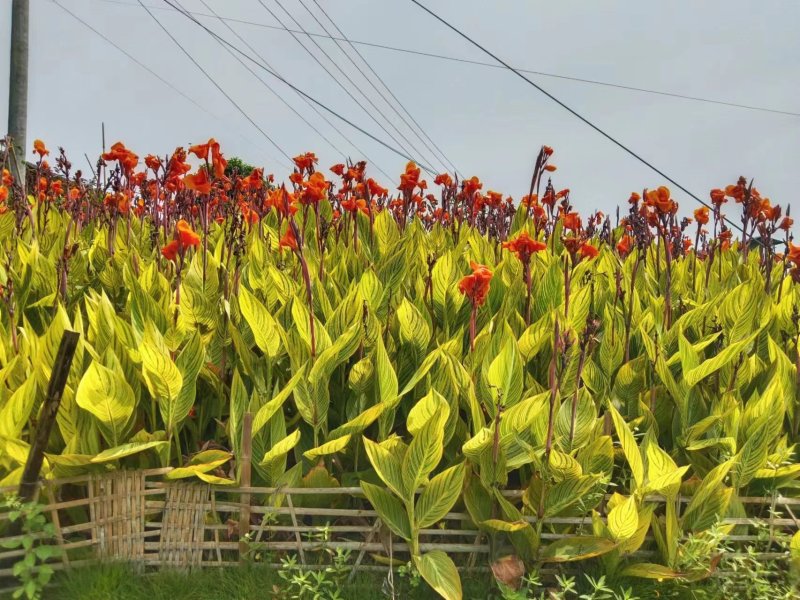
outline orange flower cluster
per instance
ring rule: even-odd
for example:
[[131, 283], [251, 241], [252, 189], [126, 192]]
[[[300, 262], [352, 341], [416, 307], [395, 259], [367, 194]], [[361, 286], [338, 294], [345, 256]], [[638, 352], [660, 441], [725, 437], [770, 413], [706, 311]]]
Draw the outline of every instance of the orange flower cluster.
[[225, 169], [227, 166], [227, 161], [221, 153], [219, 144], [214, 138], [210, 138], [205, 144], [197, 144], [189, 147], [188, 152], [196, 156], [208, 164], [210, 159], [212, 170], [217, 179], [225, 179]]
[[532, 239], [526, 231], [522, 231], [515, 239], [503, 243], [502, 247], [515, 253], [520, 261], [527, 264], [534, 253], [542, 251], [547, 248], [547, 244], [538, 240]]
[[305, 171], [309, 174], [313, 173], [314, 165], [318, 163], [318, 160], [316, 156], [313, 152], [307, 152], [307, 153], [294, 157], [293, 160], [301, 176]]
[[657, 214], [664, 215], [675, 214], [678, 209], [678, 205], [675, 201], [671, 199], [671, 194], [669, 189], [665, 186], [661, 186], [655, 190], [648, 190], [645, 199], [645, 205], [656, 210]]
[[462, 278], [459, 283], [459, 289], [462, 294], [469, 298], [474, 306], [480, 306], [484, 304], [489, 292], [492, 273], [490, 269], [484, 265], [471, 261], [470, 266], [473, 273]]
[[709, 219], [709, 208], [704, 206], [699, 208], [694, 211], [694, 217], [698, 225], [704, 225], [708, 223]]
[[162, 255], [169, 260], [175, 261], [178, 256], [183, 256], [187, 249], [199, 246], [201, 240], [199, 235], [194, 231], [187, 221], [182, 219], [177, 222], [175, 238], [162, 248]]
[[111, 147], [110, 151], [102, 154], [102, 159], [105, 161], [117, 161], [126, 176], [131, 174], [138, 164], [140, 158], [135, 153], [126, 148], [122, 142], [117, 142]]
[[420, 181], [421, 170], [413, 161], [408, 163], [407, 164], [404, 173], [400, 175], [400, 184], [397, 189], [404, 192], [413, 193], [415, 188], [425, 189], [428, 185], [424, 180]]
[[34, 152], [40, 156], [40, 159], [45, 156], [50, 154], [49, 150], [46, 147], [43, 141], [39, 139], [35, 139], [33, 144], [33, 148]]

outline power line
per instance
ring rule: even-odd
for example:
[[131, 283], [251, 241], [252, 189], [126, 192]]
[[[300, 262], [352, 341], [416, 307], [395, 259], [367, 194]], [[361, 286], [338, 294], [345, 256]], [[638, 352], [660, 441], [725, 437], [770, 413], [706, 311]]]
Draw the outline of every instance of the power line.
[[308, 94], [260, 62], [255, 59], [227, 40], [221, 37], [212, 30], [204, 25], [189, 13], [181, 13], [170, 0], [162, 0], [167, 4], [184, 16], [206, 31], [210, 35], [218, 39], [245, 58], [318, 106], [363, 134], [387, 149], [408, 161], [415, 161], [422, 169], [431, 174], [435, 174], [435, 171], [429, 166], [418, 160], [413, 158], [403, 151], [387, 143]]
[[[349, 98], [355, 102], [367, 116], [375, 122], [392, 140], [396, 144], [409, 154], [415, 153], [423, 156], [392, 123], [375, 103], [371, 100], [339, 65], [327, 53], [314, 38], [308, 38], [355, 90], [356, 90], [364, 97], [373, 110], [385, 120], [389, 126], [393, 128], [408, 145], [402, 143], [361, 103], [344, 83], [326, 67], [323, 63], [295, 34], [291, 33], [292, 37], [303, 49], [328, 75], [346, 94]], [[305, 30], [279, 0], [274, 0], [278, 6], [305, 34]], [[264, 0], [258, 0], [259, 4], [275, 19], [281, 24], [285, 26], [280, 17], [265, 4]]]
[[[429, 9], [417, 0], [409, 0], [448, 28], [503, 65], [536, 89], [607, 139], [653, 171], [658, 174], [681, 190], [689, 196], [704, 206], [711, 208], [711, 206], [643, 157], [582, 115], [518, 71], [469, 36]], [[744, 230], [738, 225], [725, 217], [726, 221], [738, 230], [745, 234]]]
[[[224, 45], [218, 40], [214, 40], [227, 52], [267, 89], [272, 94], [303, 121], [307, 125], [314, 131], [332, 148], [337, 152], [345, 156], [347, 155], [338, 148], [323, 134], [311, 123], [308, 121], [279, 94], [258, 74], [237, 55], [231, 49]], [[213, 11], [204, 0], [201, 0], [202, 4], [208, 9]], [[224, 25], [236, 35], [236, 33], [228, 24]], [[176, 0], [176, 4], [182, 9], [181, 3]]]
[[[420, 125], [383, 79], [351, 42], [349, 46], [366, 66], [395, 102], [416, 126], [416, 130], [412, 125], [384, 94], [380, 89], [359, 66], [342, 47], [338, 40], [334, 40], [348, 59], [358, 70], [370, 84], [371, 86], [394, 111], [403, 122], [435, 157], [444, 161], [454, 172], [458, 174], [458, 169]], [[317, 0], [312, 1], [342, 37], [346, 37], [337, 24]], [[302, 6], [332, 39], [334, 37], [326, 27], [308, 6], [304, 0], [298, 0]], [[429, 146], [428, 140], [434, 147]]]
[[[183, 92], [168, 80], [160, 75], [105, 35], [82, 18], [65, 7], [57, 0], [50, 0], [57, 6], [64, 11], [74, 19], [94, 33], [121, 53], [134, 63], [146, 71], [165, 85], [170, 89], [213, 118], [221, 122], [225, 121], [198, 103], [190, 96]], [[237, 132], [240, 137], [249, 143], [255, 145], [260, 145], [249, 138]], [[276, 159], [272, 157], [277, 162], [281, 162]]]
[[[243, 62], [241, 58], [235, 55], [231, 49], [216, 40], [220, 44], [230, 53], [289, 108], [310, 127], [326, 142], [340, 154], [346, 157], [348, 155], [335, 145], [311, 123], [307, 120], [289, 103], [280, 95], [275, 92], [261, 77], [257, 75]], [[334, 124], [312, 103], [301, 95], [297, 94], [299, 98], [305, 102], [315, 112], [365, 159], [387, 178], [392, 179], [381, 167], [362, 150]], [[203, 0], [200, 0], [204, 6], [256, 56], [271, 69], [275, 70], [273, 66], [242, 36], [231, 26]], [[183, 14], [189, 12], [181, 6]]]
[[[534, 70], [516, 67], [517, 71], [538, 76], [559, 79], [581, 83], [663, 96], [736, 108], [795, 117], [800, 117], [800, 112], [790, 111], [761, 106], [744, 104], [727, 101], [634, 86]], [[219, 17], [224, 21], [279, 31], [302, 34], [309, 36], [345, 42], [356, 45], [375, 48], [395, 52], [497, 69], [508, 69], [505, 65], [406, 48], [336, 36], [294, 30], [286, 27], [230, 17]], [[123, 0], [95, 0], [102, 2], [127, 6], [136, 6]], [[200, 12], [186, 11], [193, 15], [211, 17], [212, 15]], [[158, 7], [150, 6], [150, 8], [161, 10], [174, 10], [166, 7]]]
[[265, 132], [217, 82], [181, 44], [141, 0], [138, 1], [140, 5], [151, 17], [166, 34], [204, 75], [252, 125], [285, 157], [289, 160], [290, 165], [292, 160], [286, 151]]

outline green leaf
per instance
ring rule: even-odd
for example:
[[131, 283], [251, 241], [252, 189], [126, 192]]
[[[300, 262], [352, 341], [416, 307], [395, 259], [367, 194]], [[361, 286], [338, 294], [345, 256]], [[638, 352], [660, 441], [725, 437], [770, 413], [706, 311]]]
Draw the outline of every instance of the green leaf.
[[179, 407], [176, 402], [183, 386], [183, 376], [169, 355], [169, 351], [157, 330], [151, 324], [146, 324], [144, 337], [139, 349], [142, 360], [142, 373], [151, 396], [158, 401], [160, 412], [165, 424], [166, 429], [172, 433], [179, 423]]
[[770, 446], [775, 436], [780, 430], [780, 425], [774, 428], [775, 414], [771, 413], [761, 416], [752, 429], [752, 434], [748, 437], [741, 450], [735, 457], [735, 463], [731, 471], [732, 484], [735, 488], [740, 489], [747, 485], [755, 476], [758, 471], [766, 464]]
[[432, 388], [427, 395], [416, 403], [411, 409], [408, 414], [407, 421], [407, 430], [413, 435], [417, 435], [432, 417], [440, 418], [446, 421], [449, 415], [449, 406], [444, 397]]
[[396, 534], [406, 540], [411, 540], [412, 535], [410, 523], [406, 512], [401, 501], [382, 488], [367, 482], [361, 482], [361, 487], [365, 495], [370, 503], [377, 512], [382, 521]]
[[283, 405], [292, 393], [298, 384], [305, 376], [305, 366], [298, 369], [292, 377], [281, 390], [278, 394], [258, 409], [253, 419], [252, 426], [252, 436], [257, 435]]
[[641, 454], [632, 432], [622, 417], [613, 405], [609, 404], [608, 409], [611, 414], [623, 452], [628, 462], [637, 488], [644, 484], [644, 467]]
[[442, 551], [437, 550], [418, 556], [413, 557], [415, 565], [423, 579], [443, 598], [447, 600], [462, 600], [462, 589], [459, 574], [451, 558]]
[[608, 528], [615, 540], [619, 542], [624, 541], [634, 536], [637, 532], [639, 521], [637, 508], [634, 496], [630, 496], [611, 510], [608, 515]]
[[516, 342], [512, 337], [508, 337], [505, 342], [500, 352], [490, 364], [487, 374], [487, 380], [496, 404], [501, 400], [504, 406], [513, 406], [521, 399], [523, 388], [523, 381], [522, 366]]
[[242, 284], [239, 288], [238, 300], [241, 312], [252, 332], [257, 346], [264, 354], [272, 359], [276, 358], [280, 352], [281, 342], [277, 323], [264, 305]]
[[182, 377], [182, 385], [177, 397], [171, 408], [171, 418], [174, 426], [180, 425], [186, 418], [195, 402], [196, 392], [196, 382], [201, 369], [205, 362], [205, 354], [199, 334], [195, 331], [184, 348], [179, 355], [176, 361], [176, 365]]
[[346, 448], [351, 438], [350, 433], [343, 436], [332, 440], [317, 447], [304, 452], [304, 456], [309, 459], [313, 459], [322, 456], [324, 456], [340, 452]]
[[27, 423], [36, 401], [38, 387], [36, 377], [31, 376], [26, 379], [14, 392], [4, 405], [0, 409], [0, 436], [11, 438], [16, 438], [20, 437], [24, 428]]
[[672, 579], [680, 579], [684, 577], [684, 574], [674, 571], [668, 567], [662, 565], [650, 563], [637, 563], [626, 566], [619, 574], [624, 577], [633, 577], [650, 579], [654, 579], [660, 581]]
[[[544, 501], [544, 516], [549, 517], [557, 515], [567, 508], [582, 500], [585, 495], [592, 489], [597, 481], [597, 476], [587, 475], [576, 478], [565, 480], [557, 483], [548, 489]], [[533, 491], [529, 486], [529, 491]]]
[[165, 479], [176, 479], [187, 478], [211, 471], [231, 460], [233, 454], [219, 450], [209, 450], [195, 454], [186, 466], [173, 469], [165, 475]]
[[543, 549], [540, 559], [543, 562], [570, 562], [584, 560], [596, 557], [612, 551], [616, 547], [615, 543], [607, 539], [593, 536], [575, 536], [568, 538], [559, 540], [549, 545]]
[[463, 462], [446, 470], [432, 478], [430, 482], [423, 490], [416, 504], [414, 515], [418, 528], [427, 528], [441, 520], [452, 508], [455, 503], [462, 494], [463, 485], [465, 474], [465, 466]]
[[162, 447], [168, 445], [167, 441], [152, 441], [148, 442], [133, 442], [110, 448], [98, 454], [90, 459], [90, 463], [103, 463], [110, 462], [135, 454], [140, 453], [151, 448]]
[[381, 479], [392, 491], [396, 495], [405, 500], [411, 499], [415, 490], [411, 490], [411, 495], [406, 494], [403, 479], [401, 463], [390, 451], [369, 439], [364, 436], [363, 441], [366, 453], [373, 468]]
[[440, 461], [443, 453], [444, 427], [447, 415], [441, 413], [431, 416], [412, 441], [402, 463], [402, 475], [405, 493], [405, 498], [412, 497], [415, 491], [426, 479]]
[[700, 512], [705, 508], [704, 506], [709, 500], [712, 495], [718, 492], [724, 480], [728, 473], [734, 465], [734, 459], [730, 459], [713, 468], [703, 479], [703, 480], [696, 490], [683, 515], [684, 522], [688, 521], [694, 514]]
[[757, 330], [744, 339], [729, 344], [711, 358], [704, 361], [698, 366], [685, 373], [684, 378], [687, 384], [691, 387], [695, 385], [710, 375], [732, 362], [739, 356], [758, 334]]
[[497, 519], [489, 519], [479, 523], [483, 527], [493, 531], [504, 532], [516, 532], [524, 530], [529, 526], [527, 522], [523, 521], [518, 521], [510, 522]]
[[116, 446], [123, 441], [124, 434], [135, 407], [136, 402], [132, 388], [120, 373], [93, 361], [82, 378], [77, 390], [75, 399], [78, 406], [92, 414], [99, 422], [101, 429], [109, 444]]
[[280, 459], [294, 448], [300, 440], [301, 434], [299, 429], [298, 429], [273, 445], [265, 454], [260, 464], [265, 466], [276, 460]]

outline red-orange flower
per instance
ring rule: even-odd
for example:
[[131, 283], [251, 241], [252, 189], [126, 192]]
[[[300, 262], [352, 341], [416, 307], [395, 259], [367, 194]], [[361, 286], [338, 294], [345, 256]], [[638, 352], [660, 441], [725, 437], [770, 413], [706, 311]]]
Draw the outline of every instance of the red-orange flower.
[[565, 229], [573, 231], [577, 231], [581, 229], [582, 224], [580, 215], [576, 212], [570, 212], [565, 215], [563, 219]]
[[557, 170], [557, 167], [554, 165], [546, 165], [543, 169], [549, 172], [553, 172]]
[[524, 263], [528, 262], [533, 253], [545, 250], [547, 248], [547, 244], [538, 240], [532, 239], [526, 231], [522, 231], [515, 239], [502, 243], [503, 247], [515, 253], [520, 261]]
[[400, 184], [398, 189], [402, 191], [412, 192], [419, 184], [419, 180], [421, 169], [412, 161], [407, 164], [404, 173], [400, 175]]
[[793, 224], [793, 219], [787, 216], [782, 219], [782, 220], [779, 226], [779, 228], [785, 231], [789, 231]]
[[622, 237], [616, 246], [618, 252], [623, 258], [629, 254], [633, 246], [633, 238], [628, 234], [622, 236]]
[[200, 168], [196, 174], [189, 174], [184, 177], [184, 184], [186, 188], [201, 194], [209, 194], [212, 188], [212, 184], [208, 176], [208, 173], [205, 168]]
[[308, 152], [302, 155], [299, 155], [293, 158], [293, 161], [301, 173], [305, 170], [310, 171], [314, 164], [315, 164], [319, 161], [313, 152]]
[[704, 225], [708, 223], [709, 219], [709, 211], [708, 207], [702, 206], [704, 207], [697, 208], [694, 212], [694, 217], [699, 225]]
[[671, 198], [670, 190], [665, 186], [661, 186], [655, 190], [647, 190], [647, 205], [656, 208], [658, 212], [664, 215], [673, 213], [677, 211], [677, 204]]
[[250, 190], [260, 190], [263, 186], [263, 168], [254, 168], [248, 176], [243, 180]]
[[149, 168], [156, 172], [161, 166], [162, 162], [160, 158], [149, 153], [145, 158], [145, 165]]
[[118, 161], [120, 165], [126, 173], [130, 173], [138, 164], [138, 155], [127, 149], [122, 142], [117, 142], [111, 147], [110, 151], [102, 154], [102, 159], [105, 161]]
[[721, 231], [718, 237], [721, 242], [721, 248], [724, 250], [730, 249], [732, 237], [732, 232], [730, 229], [726, 229]]
[[172, 240], [166, 245], [162, 248], [161, 252], [163, 256], [169, 260], [174, 261], [178, 255], [180, 249], [178, 240]]
[[179, 242], [183, 248], [194, 247], [198, 247], [201, 241], [200, 237], [191, 227], [187, 221], [182, 219], [178, 221], [176, 228]]
[[582, 258], [586, 258], [591, 259], [595, 258], [599, 253], [598, 249], [590, 244], [584, 243], [580, 248], [579, 253]]
[[438, 174], [434, 179], [434, 184], [439, 185], [446, 187], [450, 187], [453, 185], [453, 181], [450, 175], [446, 173]]
[[328, 188], [328, 184], [321, 172], [315, 172], [310, 176], [308, 180], [302, 184], [303, 188], [302, 202], [305, 204], [315, 204], [324, 199]]
[[745, 187], [739, 183], [735, 185], [730, 185], [726, 186], [724, 193], [725, 196], [732, 197], [737, 203], [741, 202], [744, 198], [745, 192]]
[[462, 278], [459, 283], [459, 288], [460, 292], [470, 299], [474, 306], [481, 306], [485, 301], [489, 291], [492, 272], [486, 266], [471, 261], [470, 264], [473, 273]]
[[2, 171], [2, 184], [6, 186], [12, 186], [13, 184], [14, 179], [9, 170], [4, 168]]
[[389, 192], [388, 189], [381, 186], [371, 178], [369, 178], [366, 183], [370, 196], [378, 196], [382, 197], [388, 195]]
[[727, 202], [726, 197], [725, 191], [718, 189], [712, 189], [710, 193], [710, 197], [712, 202], [715, 206], [719, 206], [724, 203]]
[[8, 189], [6, 186], [0, 186], [0, 202], [5, 202], [7, 199], [9, 194]]
[[634, 205], [638, 203], [641, 199], [641, 195], [635, 192], [632, 192], [628, 200], [629, 203]]
[[288, 248], [294, 251], [298, 251], [298, 243], [296, 238], [294, 234], [293, 228], [289, 226], [284, 234], [281, 238], [279, 242], [279, 247], [283, 248], [284, 247]]
[[463, 191], [467, 196], [471, 196], [476, 192], [482, 189], [483, 185], [480, 181], [475, 175], [470, 178], [462, 181], [462, 187]]
[[329, 170], [335, 174], [341, 177], [344, 173], [347, 166], [341, 163], [338, 163], [332, 166], [331, 166]]
[[355, 199], [351, 198], [346, 200], [341, 203], [342, 208], [354, 215], [358, 210], [365, 214], [368, 214], [368, 209], [367, 204], [365, 200], [361, 198]]
[[208, 159], [211, 148], [211, 146], [215, 144], [218, 145], [213, 137], [207, 142], [202, 144], [198, 144], [192, 145], [188, 148], [188, 153], [197, 156], [200, 160], [207, 161]]
[[49, 155], [49, 151], [46, 147], [43, 141], [39, 139], [35, 139], [33, 145], [33, 149], [35, 153], [39, 154], [40, 157], [44, 157], [45, 155]]

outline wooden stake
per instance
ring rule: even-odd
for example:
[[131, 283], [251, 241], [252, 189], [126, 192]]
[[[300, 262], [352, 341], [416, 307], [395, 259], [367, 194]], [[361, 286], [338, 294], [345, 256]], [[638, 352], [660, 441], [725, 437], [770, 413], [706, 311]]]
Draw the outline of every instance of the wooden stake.
[[[251, 486], [251, 465], [252, 443], [252, 413], [246, 412], [243, 419], [242, 434], [242, 454], [240, 458], [240, 480], [239, 484], [241, 488], [249, 489]], [[251, 495], [249, 491], [240, 492], [239, 538], [239, 561], [243, 562], [248, 551], [249, 546], [247, 538], [250, 528], [250, 520], [251, 508], [250, 503]]]
[[79, 338], [79, 333], [66, 330], [63, 335], [53, 366], [45, 400], [41, 410], [34, 438], [21, 479], [18, 495], [23, 502], [29, 502], [34, 499], [38, 486], [38, 482], [45, 451], [59, 407]]

